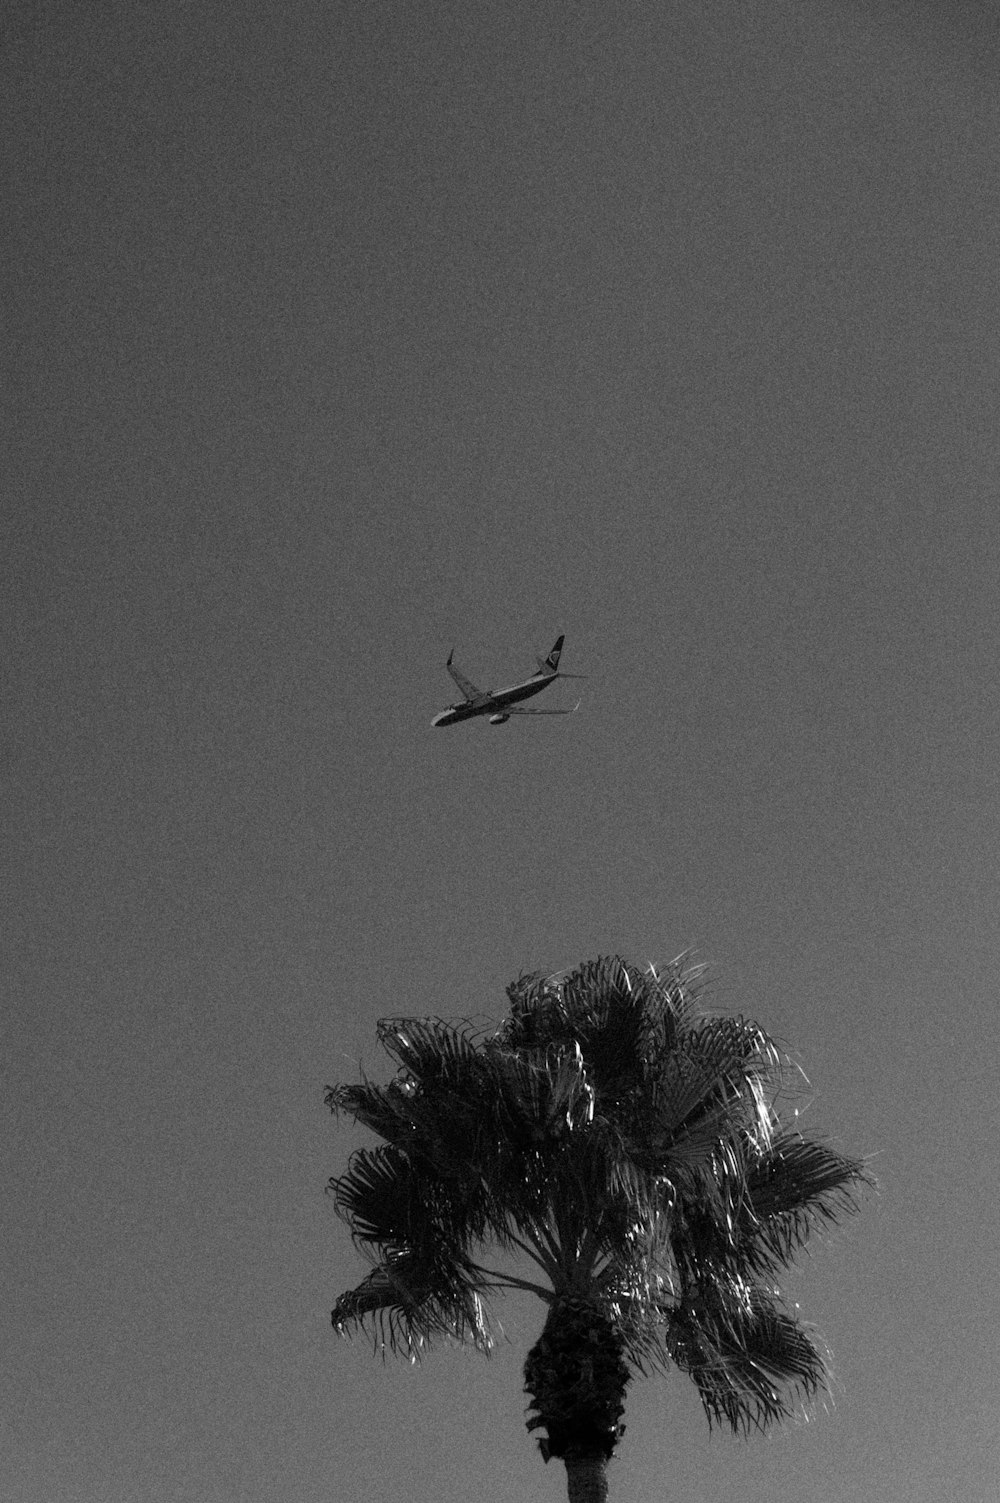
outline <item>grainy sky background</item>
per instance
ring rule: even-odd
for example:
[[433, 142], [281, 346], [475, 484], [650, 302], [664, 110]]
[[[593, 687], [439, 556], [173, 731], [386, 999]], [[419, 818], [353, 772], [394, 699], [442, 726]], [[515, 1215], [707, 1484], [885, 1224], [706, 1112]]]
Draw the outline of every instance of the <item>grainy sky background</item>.
[[[373, 1026], [383, 1013], [500, 1016], [511, 978], [617, 950], [639, 963], [692, 947], [713, 966], [715, 1004], [754, 1015], [797, 1052], [813, 1083], [807, 1125], [875, 1158], [882, 1195], [802, 1266], [789, 1285], [836, 1354], [836, 1401], [813, 1420], [746, 1444], [710, 1436], [686, 1382], [636, 1383], [611, 1487], [621, 1503], [995, 1503], [1000, 1487], [997, 1254], [1000, 523], [1000, 21], [987, 0], [577, 0], [8, 2], [2, 24], [3, 504], [3, 1275], [0, 1497], [13, 1503], [487, 1503], [564, 1497], [565, 1472], [543, 1465], [524, 1429], [520, 1366], [542, 1311], [512, 1299], [495, 1361], [441, 1349], [415, 1371], [334, 1339], [328, 1309], [365, 1271], [322, 1190], [360, 1136], [325, 1115], [323, 1085], [381, 1067]], [[446, 653], [487, 686], [520, 678], [561, 631], [584, 685], [554, 686], [548, 704], [584, 697], [576, 717], [431, 730], [430, 717], [453, 698]]]

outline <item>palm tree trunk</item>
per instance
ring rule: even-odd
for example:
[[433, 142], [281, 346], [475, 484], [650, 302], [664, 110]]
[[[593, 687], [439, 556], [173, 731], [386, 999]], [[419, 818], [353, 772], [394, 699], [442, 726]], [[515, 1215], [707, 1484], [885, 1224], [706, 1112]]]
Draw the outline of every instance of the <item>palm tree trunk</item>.
[[568, 1494], [568, 1503], [607, 1503], [608, 1494], [607, 1483], [607, 1459], [602, 1455], [574, 1458], [564, 1457], [567, 1474]]

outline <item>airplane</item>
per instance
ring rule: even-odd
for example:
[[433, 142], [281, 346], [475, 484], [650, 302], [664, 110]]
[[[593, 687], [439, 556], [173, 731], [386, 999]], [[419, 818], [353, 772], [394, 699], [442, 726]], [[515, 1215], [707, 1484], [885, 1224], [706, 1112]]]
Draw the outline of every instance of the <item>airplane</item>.
[[560, 672], [558, 666], [565, 637], [561, 634], [546, 658], [537, 657], [538, 670], [530, 679], [504, 689], [481, 691], [453, 665], [453, 650], [448, 656], [446, 667], [465, 697], [464, 701], [449, 707], [433, 717], [431, 724], [436, 727], [452, 725], [482, 715], [488, 715], [490, 725], [504, 724], [513, 715], [550, 715], [571, 714], [578, 706], [568, 709], [547, 709], [521, 708], [518, 702], [536, 694], [558, 678], [583, 678], [587, 675]]

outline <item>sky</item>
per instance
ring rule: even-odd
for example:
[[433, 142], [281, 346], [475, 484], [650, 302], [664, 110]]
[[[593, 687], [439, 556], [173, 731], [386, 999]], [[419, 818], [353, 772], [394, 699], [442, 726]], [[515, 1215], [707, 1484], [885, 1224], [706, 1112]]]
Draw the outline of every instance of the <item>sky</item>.
[[[688, 951], [709, 966], [711, 1006], [757, 1018], [805, 1069], [804, 1126], [872, 1162], [880, 1192], [796, 1268], [786, 1287], [834, 1353], [834, 1390], [811, 1418], [746, 1442], [710, 1433], [683, 1377], [634, 1383], [610, 1488], [621, 1503], [932, 1503], [997, 1499], [998, 1107], [1000, 427], [1000, 9], [986, 0], [577, 0], [357, 0], [9, 0], [0, 29], [4, 275], [0, 565], [3, 936], [0, 1496], [14, 1503], [383, 1503], [558, 1500], [566, 1482], [525, 1433], [521, 1365], [543, 1315], [527, 1295], [501, 1304], [504, 1339], [492, 1361], [445, 1346], [414, 1369], [335, 1338], [328, 1312], [366, 1270], [323, 1189], [365, 1137], [324, 1110], [324, 1085], [383, 1071], [374, 1025], [385, 1014], [500, 1019], [510, 980], [615, 952], [640, 965]], [[564, 668], [590, 676], [544, 694], [576, 715], [432, 729], [431, 717], [455, 698], [447, 652], [483, 687], [517, 681], [565, 633]]]

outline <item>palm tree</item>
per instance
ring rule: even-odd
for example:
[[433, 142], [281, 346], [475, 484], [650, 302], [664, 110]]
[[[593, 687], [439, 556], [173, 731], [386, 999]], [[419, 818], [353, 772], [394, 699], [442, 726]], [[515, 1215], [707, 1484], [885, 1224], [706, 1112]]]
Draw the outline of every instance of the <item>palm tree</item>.
[[379, 1041], [397, 1064], [395, 1079], [328, 1088], [330, 1109], [348, 1113], [384, 1140], [378, 1147], [355, 1152], [344, 1174], [329, 1181], [338, 1209], [376, 1266], [360, 1286], [340, 1296], [331, 1318], [338, 1333], [369, 1327], [379, 1345], [415, 1358], [442, 1334], [491, 1350], [487, 1298], [497, 1289], [529, 1290], [547, 1306], [544, 1327], [524, 1366], [530, 1430], [539, 1430], [541, 1455], [565, 1462], [570, 1503], [596, 1503], [607, 1498], [606, 1465], [622, 1435], [625, 1389], [632, 1376], [679, 1368], [694, 1380], [710, 1423], [746, 1432], [786, 1417], [824, 1386], [828, 1369], [820, 1345], [782, 1300], [774, 1280], [815, 1228], [852, 1209], [868, 1175], [862, 1163], [781, 1124], [776, 1106], [792, 1075], [789, 1063], [756, 1022], [704, 1012], [697, 1002], [699, 972], [679, 962], [642, 971], [613, 956], [556, 977], [525, 976], [508, 988], [510, 1013], [497, 1031], [487, 1034], [434, 1019], [385, 1019], [378, 1024]]

